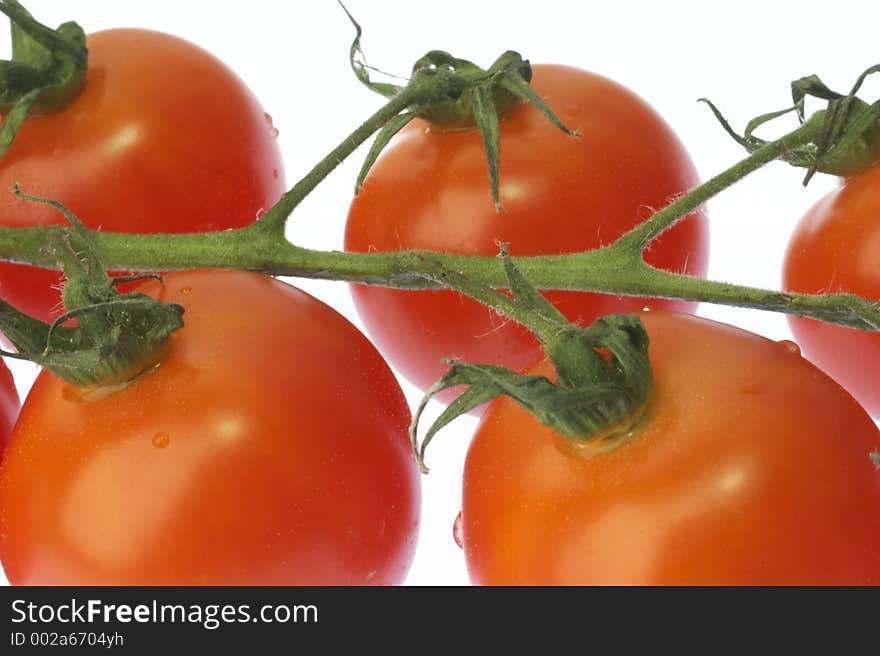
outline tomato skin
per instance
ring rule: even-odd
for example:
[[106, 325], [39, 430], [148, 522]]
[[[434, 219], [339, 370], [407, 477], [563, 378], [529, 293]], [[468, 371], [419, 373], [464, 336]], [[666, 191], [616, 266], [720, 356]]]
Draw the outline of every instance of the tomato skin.
[[[259, 103], [236, 75], [211, 54], [175, 36], [139, 29], [113, 29], [88, 35], [89, 65], [86, 87], [64, 111], [28, 119], [0, 163], [0, 225], [15, 227], [64, 223], [65, 219], [55, 209], [13, 197], [11, 190], [15, 182], [29, 194], [50, 197], [63, 203], [89, 227], [118, 232], [196, 232], [246, 226], [254, 221], [258, 211], [271, 207], [284, 191], [285, 180], [276, 134]], [[44, 320], [61, 313], [57, 273], [22, 265], [0, 263], [0, 296], [25, 312]]]
[[12, 429], [20, 409], [20, 402], [12, 374], [3, 362], [0, 359], [0, 462], [2, 462], [2, 455]]
[[162, 364], [116, 393], [83, 401], [82, 392], [43, 372], [26, 400], [0, 472], [0, 559], [12, 584], [238, 585], [391, 584], [402, 582], [412, 559], [419, 519], [420, 480], [407, 435], [409, 412], [397, 382], [377, 351], [354, 327], [332, 309], [289, 285], [250, 272], [197, 271], [172, 274], [142, 287], [148, 294], [185, 305], [185, 327], [174, 335]]
[[[685, 150], [665, 122], [642, 100], [620, 85], [597, 75], [561, 66], [535, 65], [532, 85], [569, 127], [581, 130], [579, 139], [565, 135], [532, 107], [520, 103], [501, 123], [500, 152], [500, 196], [504, 211], [497, 214], [492, 203], [483, 146], [477, 130], [443, 130], [416, 119], [398, 135], [375, 164], [350, 208], [345, 235], [345, 249], [360, 252], [418, 249], [490, 256], [498, 254], [498, 241], [508, 243], [512, 255], [551, 254], [582, 251], [606, 245], [684, 191], [698, 184], [696, 172]], [[354, 286], [351, 293], [368, 333], [392, 365], [424, 390], [444, 373], [443, 358], [454, 357], [473, 362], [502, 364], [517, 371], [540, 356], [539, 346], [528, 331], [455, 292], [404, 292], [376, 287]], [[708, 226], [703, 212], [697, 212], [662, 236], [645, 254], [651, 265], [700, 276], [707, 272]], [[570, 292], [548, 292], [547, 296], [572, 320], [588, 325], [600, 315], [651, 307], [692, 311], [693, 304]]]
[[[873, 300], [880, 300], [880, 217], [880, 166], [875, 166], [867, 172], [849, 179], [814, 205], [798, 224], [787, 247], [783, 269], [783, 286], [785, 290], [809, 293], [845, 292], [857, 294]], [[791, 330], [807, 357], [843, 385], [874, 416], [880, 416], [880, 388], [875, 373], [880, 364], [880, 334], [839, 327], [804, 318], [788, 317]]]
[[[691, 316], [651, 311], [642, 315], [651, 339], [650, 350], [656, 383], [647, 413], [630, 441], [610, 452], [589, 457], [577, 453], [560, 437], [506, 398], [495, 402], [481, 419], [465, 464], [462, 513], [464, 546], [470, 578], [477, 584], [880, 584], [880, 475], [868, 456], [880, 446], [880, 433], [865, 412], [842, 388], [799, 355], [792, 342], [776, 343], [738, 329]], [[529, 370], [549, 374], [546, 361]]]

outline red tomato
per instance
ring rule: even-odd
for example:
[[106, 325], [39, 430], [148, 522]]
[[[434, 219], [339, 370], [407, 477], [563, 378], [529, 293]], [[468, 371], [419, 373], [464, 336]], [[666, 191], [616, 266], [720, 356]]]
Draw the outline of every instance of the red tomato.
[[[548, 254], [581, 251], [608, 244], [699, 181], [685, 150], [665, 122], [641, 99], [620, 85], [594, 74], [560, 66], [536, 65], [532, 85], [569, 127], [581, 130], [581, 138], [568, 137], [532, 107], [521, 103], [500, 124], [500, 196], [504, 211], [496, 214], [491, 197], [482, 141], [477, 130], [442, 130], [417, 119], [398, 135], [373, 168], [350, 208], [345, 237], [345, 249], [359, 252], [419, 249], [466, 254], [497, 255], [497, 241], [507, 242], [513, 255]], [[354, 286], [353, 298], [368, 332], [392, 364], [417, 385], [426, 389], [444, 373], [443, 358], [453, 356], [469, 362], [496, 363], [518, 370], [535, 360], [541, 351], [530, 332], [455, 292], [406, 292], [376, 287]], [[695, 275], [706, 274], [709, 229], [704, 216], [699, 211], [662, 236], [645, 255], [654, 266]], [[551, 292], [546, 295], [572, 320], [588, 325], [600, 315], [649, 307], [690, 310], [693, 304], [568, 292]]]
[[2, 453], [12, 429], [20, 408], [20, 402], [11, 372], [0, 359], [0, 461], [2, 461]]
[[[880, 196], [880, 165], [870, 170], [845, 181], [840, 188], [819, 201], [799, 223], [788, 246], [784, 263], [783, 284], [785, 290], [812, 293], [849, 292], [880, 301]], [[839, 327], [808, 319], [789, 317], [790, 326], [805, 355], [839, 382], [858, 399], [871, 414], [880, 417], [880, 387], [876, 373], [880, 364], [880, 334]]]
[[[87, 84], [72, 104], [61, 112], [29, 119], [0, 163], [0, 225], [18, 227], [65, 222], [55, 209], [16, 198], [10, 193], [14, 183], [19, 182], [23, 191], [60, 200], [90, 227], [123, 232], [195, 232], [245, 226], [253, 222], [258, 211], [273, 205], [284, 191], [283, 170], [274, 127], [255, 98], [231, 70], [207, 52], [177, 37], [145, 30], [113, 29], [88, 36], [89, 62]], [[61, 313], [57, 273], [26, 266], [0, 263], [0, 298], [43, 320]]]
[[420, 502], [418, 473], [406, 433], [410, 414], [397, 382], [377, 351], [352, 325], [332, 309], [290, 285], [250, 272], [199, 271], [176, 273], [142, 287], [142, 292], [185, 306], [185, 327], [172, 336], [167, 354], [159, 366], [119, 390], [81, 390], [43, 371], [27, 398], [0, 471], [0, 559], [12, 584], [286, 584], [394, 584], [403, 581], [415, 548]]
[[[735, 328], [696, 317], [652, 311], [642, 315], [648, 331], [656, 384], [644, 418], [622, 446], [593, 457], [573, 446], [506, 398], [495, 402], [484, 415], [466, 459], [463, 490], [462, 531], [469, 575], [478, 584], [880, 584], [880, 475], [868, 456], [880, 446], [880, 433], [863, 409], [842, 388], [799, 355], [793, 342], [776, 343]], [[543, 361], [529, 371], [547, 375], [552, 369]]]

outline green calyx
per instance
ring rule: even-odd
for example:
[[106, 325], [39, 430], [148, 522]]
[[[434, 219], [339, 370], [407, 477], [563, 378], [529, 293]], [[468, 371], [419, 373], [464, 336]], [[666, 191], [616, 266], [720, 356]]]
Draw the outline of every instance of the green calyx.
[[[507, 395], [543, 423], [576, 443], [606, 444], [609, 448], [618, 443], [618, 438], [629, 433], [641, 416], [654, 384], [648, 354], [648, 336], [638, 316], [618, 314], [602, 317], [586, 328], [572, 324], [548, 301], [532, 287], [514, 266], [506, 251], [501, 250], [513, 298], [481, 286], [450, 270], [439, 268], [432, 276], [439, 282], [477, 298], [529, 327], [538, 338], [556, 373], [555, 382], [543, 376], [523, 375], [495, 365], [472, 364], [449, 360], [450, 369], [425, 395], [414, 416], [410, 430], [413, 449], [422, 471], [428, 473], [424, 461], [427, 446], [438, 431], [457, 417], [501, 395]], [[418, 436], [420, 418], [429, 400], [442, 390], [463, 385], [467, 389], [446, 407], [419, 442]]]
[[4, 117], [0, 133], [0, 158], [8, 150], [21, 126], [29, 116], [54, 112], [63, 109], [78, 95], [86, 81], [87, 61], [86, 37], [82, 28], [74, 22], [67, 22], [53, 30], [35, 20], [17, 0], [0, 0], [0, 10], [10, 19], [12, 35], [12, 59], [0, 61], [0, 112]]
[[758, 116], [748, 123], [742, 136], [736, 133], [718, 109], [707, 98], [700, 101], [706, 102], [727, 133], [750, 153], [769, 143], [753, 134], [756, 129], [766, 123], [794, 111], [801, 125], [805, 123], [805, 99], [811, 97], [828, 102], [826, 108], [818, 111], [809, 119], [821, 122], [822, 129], [816, 139], [786, 153], [782, 159], [792, 165], [806, 169], [805, 186], [816, 172], [821, 172], [846, 177], [860, 173], [880, 162], [880, 100], [870, 104], [856, 96], [867, 77], [880, 71], [880, 64], [863, 71], [847, 95], [830, 90], [815, 74], [795, 80], [791, 85], [793, 105], [788, 108]]
[[530, 64], [514, 51], [503, 53], [486, 71], [468, 60], [455, 58], [447, 52], [436, 50], [429, 52], [417, 61], [413, 67], [410, 85], [440, 86], [444, 91], [439, 97], [421, 110], [420, 117], [435, 125], [449, 129], [478, 127], [482, 130], [487, 118], [491, 119], [493, 111], [496, 119], [503, 118], [522, 98], [521, 86], [528, 86], [532, 76]]
[[578, 136], [577, 132], [566, 127], [549, 106], [531, 87], [531, 65], [514, 51], [506, 51], [487, 69], [439, 50], [431, 51], [417, 61], [406, 86], [373, 81], [360, 44], [362, 28], [343, 6], [356, 30], [356, 35], [350, 50], [351, 66], [358, 79], [371, 90], [389, 99], [403, 97], [407, 99], [406, 108], [386, 123], [379, 133], [365, 160], [356, 183], [356, 194], [360, 189], [370, 169], [393, 136], [415, 118], [421, 118], [443, 129], [478, 128], [482, 139], [487, 161], [491, 197], [497, 211], [501, 210], [499, 191], [499, 163], [500, 121], [520, 102], [528, 103], [539, 110], [551, 123], [570, 136]]
[[[183, 308], [178, 305], [163, 303], [143, 294], [120, 294], [114, 285], [147, 276], [109, 277], [86, 229], [77, 218], [57, 202], [27, 195], [16, 189], [15, 193], [29, 201], [49, 204], [63, 213], [71, 223], [72, 230], [53, 232], [52, 248], [66, 276], [62, 296], [67, 312], [50, 325], [28, 316], [0, 300], [0, 329], [17, 349], [16, 353], [2, 352], [5, 356], [33, 361], [67, 381], [80, 386], [113, 386], [132, 380], [158, 362], [167, 344], [169, 335], [182, 326]], [[76, 326], [64, 325], [76, 319]]]

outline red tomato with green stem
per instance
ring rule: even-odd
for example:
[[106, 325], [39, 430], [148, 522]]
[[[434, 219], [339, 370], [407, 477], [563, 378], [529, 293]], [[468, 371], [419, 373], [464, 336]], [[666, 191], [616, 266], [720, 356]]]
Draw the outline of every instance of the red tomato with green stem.
[[419, 521], [420, 481], [407, 433], [410, 414], [397, 381], [374, 347], [342, 315], [290, 285], [254, 273], [223, 271], [194, 271], [166, 275], [164, 284], [151, 280], [140, 291], [185, 307], [184, 328], [174, 333], [159, 365], [119, 389], [78, 389], [43, 371], [28, 397], [0, 468], [0, 559], [12, 584], [236, 585], [391, 584], [403, 582], [414, 552]]
[[[807, 293], [852, 293], [880, 302], [880, 165], [843, 181], [840, 187], [815, 204], [798, 225], [787, 248], [783, 270], [783, 285], [786, 290]], [[876, 373], [880, 370], [880, 334], [835, 326], [804, 318], [790, 317], [789, 322], [792, 332], [807, 357], [832, 376], [857, 398], [872, 415], [880, 417], [880, 384]]]
[[[590, 455], [589, 446], [580, 449], [506, 398], [494, 402], [483, 416], [467, 455], [464, 475], [461, 535], [471, 581], [480, 584], [880, 584], [880, 476], [869, 455], [880, 448], [880, 433], [868, 415], [844, 389], [800, 356], [793, 342], [773, 342], [737, 328], [686, 315], [650, 311], [641, 315], [649, 334], [655, 385], [643, 418], [615, 449]], [[526, 371], [549, 376], [553, 369], [544, 360]]]
[[[197, 232], [246, 226], [278, 200], [286, 185], [274, 127], [255, 97], [231, 70], [204, 50], [175, 36], [139, 29], [113, 29], [88, 35], [89, 65], [85, 87], [69, 106], [58, 112], [28, 119], [0, 163], [0, 226], [21, 227], [63, 223], [63, 217], [54, 209], [17, 198], [10, 192], [16, 182], [29, 194], [53, 198], [63, 203], [90, 228], [121, 232]], [[0, 296], [21, 310], [44, 320], [63, 313], [58, 290], [60, 274], [33, 267], [0, 262]]]
[[[444, 129], [416, 119], [396, 137], [374, 165], [351, 206], [346, 226], [345, 249], [358, 252], [416, 249], [489, 256], [498, 254], [497, 241], [508, 243], [511, 255], [551, 254], [582, 251], [608, 244], [699, 182], [688, 155], [669, 127], [645, 102], [624, 87], [595, 74], [560, 66], [534, 65], [532, 85], [569, 128], [580, 130], [581, 137], [567, 136], [532, 106], [520, 103], [500, 122], [500, 214], [493, 207], [483, 144], [477, 129]], [[356, 307], [371, 337], [393, 365], [418, 386], [426, 389], [444, 373], [443, 359], [452, 356], [465, 361], [501, 364], [518, 371], [540, 356], [539, 345], [528, 331], [475, 302], [449, 291], [412, 292], [355, 285], [352, 290]], [[708, 250], [708, 224], [702, 212], [696, 212], [662, 235], [644, 254], [653, 266], [699, 276], [706, 273]], [[558, 291], [546, 295], [569, 319], [587, 325], [603, 314], [640, 309], [645, 306], [682, 310], [694, 309], [691, 303]]]

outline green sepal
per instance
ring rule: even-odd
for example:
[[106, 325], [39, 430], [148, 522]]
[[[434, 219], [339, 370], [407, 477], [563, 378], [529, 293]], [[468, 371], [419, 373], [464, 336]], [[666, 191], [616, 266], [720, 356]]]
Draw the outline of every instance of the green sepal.
[[[762, 145], [767, 142], [753, 136], [754, 131], [763, 125], [785, 115], [789, 114], [798, 110], [797, 106], [767, 113], [754, 118], [747, 123], [744, 132], [744, 138], [748, 140], [755, 140], [756, 144]], [[708, 100], [704, 100], [711, 106], [717, 117], [720, 115], [715, 107], [711, 105]], [[728, 123], [727, 128], [730, 133], [732, 131]]]
[[355, 194], [359, 191], [368, 172], [393, 136], [416, 116], [444, 129], [477, 128], [481, 134], [487, 161], [491, 198], [497, 212], [501, 210], [499, 177], [500, 122], [513, 107], [522, 102], [533, 105], [554, 125], [569, 135], [576, 137], [579, 133], [566, 127], [545, 101], [530, 87], [531, 65], [514, 51], [506, 51], [486, 70], [441, 50], [431, 50], [414, 63], [411, 77], [405, 86], [374, 81], [361, 46], [362, 28], [342, 2], [337, 0], [356, 30], [349, 52], [349, 63], [358, 80], [368, 88], [386, 98], [401, 100], [406, 106], [402, 112], [388, 121], [377, 137], [362, 167], [355, 186]]
[[[6, 301], [0, 300], [0, 329], [8, 340], [17, 348], [24, 357], [15, 354], [11, 357], [20, 357], [20, 359], [30, 359], [27, 354], [42, 354], [49, 343], [49, 325], [18, 310]], [[70, 342], [72, 329], [67, 327], [58, 327], [54, 339], [60, 347]]]
[[580, 136], [580, 132], [567, 127], [544, 100], [534, 90], [530, 85], [528, 80], [514, 68], [508, 74], [501, 77], [498, 82], [501, 87], [520, 100], [531, 105], [540, 111], [552, 124], [565, 133], [574, 137]]
[[[499, 366], [472, 364], [448, 360], [450, 368], [437, 384], [431, 387], [415, 414], [411, 434], [420, 467], [425, 474], [429, 471], [424, 462], [426, 449], [437, 432], [459, 416], [482, 404], [502, 395], [509, 396], [544, 424], [567, 436], [579, 438], [595, 432], [596, 426], [607, 424], [608, 414], [602, 410], [609, 402], [615, 405], [619, 390], [612, 384], [594, 386], [586, 389], [570, 389], [562, 387], [542, 376], [525, 376]], [[442, 390], [457, 386], [468, 386], [467, 390], [450, 404], [430, 427], [419, 445], [417, 439], [417, 426], [427, 401]]]
[[81, 27], [73, 21], [62, 23], [56, 31], [39, 22], [16, 0], [0, 0], [0, 11], [11, 20], [13, 59], [30, 64], [40, 69], [46, 69], [54, 65], [57, 55], [83, 65], [87, 62], [87, 53], [85, 47], [85, 34]]
[[495, 208], [498, 213], [502, 210], [499, 195], [499, 148], [500, 128], [498, 115], [492, 97], [492, 90], [490, 85], [478, 85], [469, 90], [470, 99], [473, 109], [474, 120], [482, 138], [488, 169], [490, 184], [490, 191]]
[[8, 149], [24, 121], [29, 116], [59, 111], [68, 105], [80, 92], [85, 83], [88, 63], [85, 32], [74, 22], [67, 22], [53, 30], [35, 20], [16, 0], [0, 0], [0, 11], [10, 17], [12, 36], [12, 60], [0, 62], [0, 114], [6, 115], [0, 134], [0, 158]]
[[541, 321], [533, 321], [530, 330], [545, 345], [553, 339], [562, 331], [569, 327], [569, 323], [565, 316], [524, 277], [519, 269], [514, 265], [509, 253], [507, 244], [499, 243], [499, 256], [502, 261], [510, 290], [519, 307], [529, 312], [532, 316], [539, 317]]
[[[640, 319], [634, 315], [618, 314], [599, 318], [585, 330], [581, 326], [572, 325], [544, 344], [547, 356], [554, 365], [560, 385], [574, 388], [613, 381], [620, 386], [626, 398], [645, 399], [651, 391], [652, 379], [648, 357], [648, 336]], [[606, 366], [596, 366], [593, 349], [605, 349], [611, 354], [610, 361], [601, 360]]]
[[350, 65], [355, 75], [362, 84], [371, 90], [387, 98], [395, 97], [404, 87], [388, 83], [373, 82], [369, 72], [370, 68], [367, 64], [361, 45], [362, 29], [360, 25], [342, 2], [337, 0], [339, 4], [348, 17], [356, 31], [356, 35], [350, 47], [349, 56]]
[[[450, 367], [444, 376], [426, 392], [414, 415], [410, 428], [410, 436], [414, 453], [423, 472], [428, 472], [424, 460], [426, 448], [438, 431], [462, 414], [501, 395], [510, 397], [544, 424], [576, 442], [595, 441], [628, 432], [639, 418], [653, 387], [653, 379], [648, 354], [648, 334], [636, 315], [611, 315], [602, 317], [586, 328], [569, 323], [559, 311], [534, 289], [515, 267], [502, 246], [504, 263], [518, 318], [526, 324], [539, 339], [556, 371], [556, 382], [542, 376], [526, 376], [495, 365], [466, 363], [448, 360]], [[462, 386], [466, 388], [438, 417], [419, 443], [419, 422], [430, 399], [443, 390]], [[462, 281], [457, 273], [447, 272], [434, 278], [458, 290], [477, 291], [477, 285], [471, 281]], [[497, 293], [480, 291], [481, 301]]]
[[805, 121], [805, 100], [810, 97], [827, 102], [826, 107], [816, 112], [814, 118], [823, 122], [820, 134], [813, 142], [787, 152], [781, 159], [794, 166], [806, 169], [805, 186], [816, 172], [842, 176], [854, 175], [870, 168], [880, 161], [880, 101], [869, 104], [856, 96], [867, 76], [880, 72], [880, 65], [875, 65], [862, 72], [847, 95], [833, 91], [814, 74], [791, 82], [792, 107], [760, 115], [749, 122], [742, 136], [737, 134], [715, 105], [703, 98], [726, 132], [750, 153], [766, 145], [768, 141], [755, 136], [754, 131], [766, 123], [794, 111], [802, 125]]
[[842, 176], [850, 176], [869, 169], [880, 161], [880, 100], [869, 106], [857, 98], [843, 109], [844, 101], [840, 101], [823, 125], [823, 130], [817, 145], [817, 159], [823, 164], [811, 166], [805, 179], [805, 184], [815, 172], [820, 171]]
[[[107, 386], [123, 383], [136, 377], [158, 361], [172, 333], [182, 327], [183, 309], [180, 305], [164, 303], [139, 293], [119, 294], [114, 285], [144, 276], [123, 276], [117, 279], [109, 277], [87, 228], [68, 210], [57, 201], [26, 195], [16, 188], [15, 193], [26, 200], [50, 205], [64, 214], [72, 226], [66, 230], [57, 230], [51, 233], [51, 245], [67, 278], [61, 292], [67, 312], [49, 325], [26, 315], [5, 302], [0, 302], [0, 329], [17, 349], [17, 353], [3, 353], [8, 356], [33, 361], [72, 384]], [[64, 325], [76, 319], [76, 326]]]
[[[162, 303], [142, 294], [124, 294], [114, 301], [86, 307], [63, 316], [50, 325], [22, 314], [7, 303], [0, 301], [0, 328], [17, 349], [17, 353], [3, 353], [8, 357], [29, 360], [47, 369], [60, 378], [76, 385], [85, 386], [95, 385], [110, 386], [131, 380], [157, 362], [161, 356], [170, 334], [182, 326], [183, 308], [178, 305]], [[62, 322], [88, 315], [99, 315], [108, 330], [97, 334], [88, 332], [79, 326], [73, 327], [62, 326]]]
[[39, 88], [31, 91], [20, 97], [6, 114], [0, 127], [0, 160], [3, 157], [16, 138], [19, 130], [25, 121], [31, 116], [33, 107], [37, 102], [44, 90]]
[[485, 71], [469, 61], [456, 58], [444, 51], [435, 50], [428, 53], [417, 61], [413, 69], [413, 84], [419, 84], [419, 76], [446, 79], [446, 93], [430, 102], [419, 112], [422, 118], [444, 128], [459, 128], [476, 127], [480, 133], [486, 157], [492, 202], [497, 212], [501, 211], [499, 184], [500, 122], [519, 102], [525, 102], [537, 108], [551, 123], [572, 137], [580, 134], [566, 127], [547, 104], [529, 85], [531, 78], [531, 65], [513, 50], [505, 52]]
[[366, 177], [381, 153], [393, 137], [396, 134], [414, 119], [418, 117], [417, 111], [407, 111], [396, 116], [383, 126], [377, 135], [363, 163], [355, 184], [355, 195], [359, 193]]

